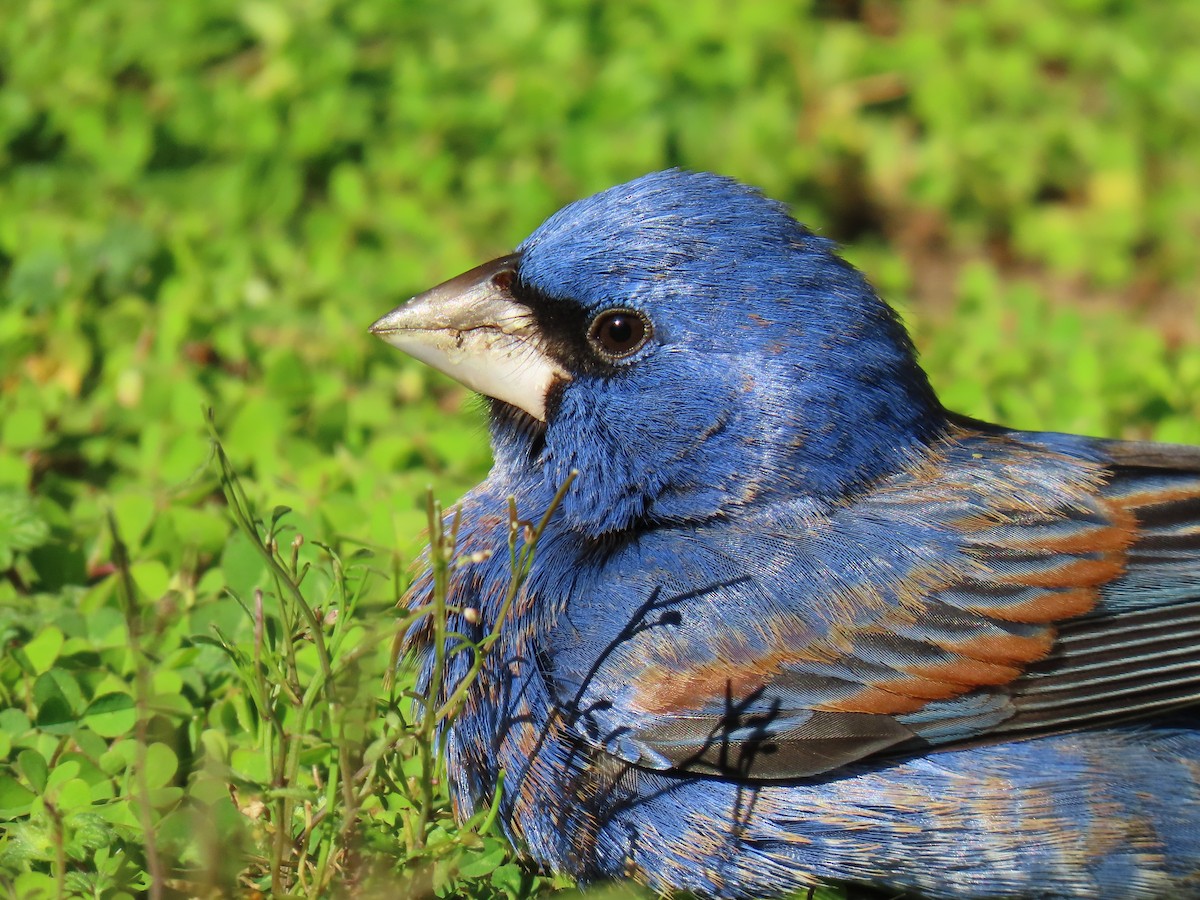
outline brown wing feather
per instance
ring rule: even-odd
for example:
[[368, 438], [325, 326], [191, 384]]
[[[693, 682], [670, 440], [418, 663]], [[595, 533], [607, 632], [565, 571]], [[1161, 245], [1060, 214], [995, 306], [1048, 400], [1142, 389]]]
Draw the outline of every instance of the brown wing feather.
[[1061, 625], [1053, 651], [1011, 686], [1014, 716], [995, 731], [1005, 735], [1089, 726], [1155, 714], [1200, 703], [1200, 448], [1114, 441], [1105, 446], [1114, 462], [1111, 479], [1104, 489], [1104, 497], [1113, 508], [1133, 519], [1135, 539], [1126, 552], [1125, 574], [1103, 590], [1096, 614]]

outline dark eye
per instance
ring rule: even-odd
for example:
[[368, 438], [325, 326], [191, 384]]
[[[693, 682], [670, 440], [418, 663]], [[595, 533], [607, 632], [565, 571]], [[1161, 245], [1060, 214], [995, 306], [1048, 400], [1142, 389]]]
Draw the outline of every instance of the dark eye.
[[641, 314], [635, 311], [622, 309], [605, 311], [596, 316], [589, 329], [589, 340], [595, 349], [604, 356], [614, 358], [628, 356], [643, 346], [648, 338], [650, 331], [649, 323]]

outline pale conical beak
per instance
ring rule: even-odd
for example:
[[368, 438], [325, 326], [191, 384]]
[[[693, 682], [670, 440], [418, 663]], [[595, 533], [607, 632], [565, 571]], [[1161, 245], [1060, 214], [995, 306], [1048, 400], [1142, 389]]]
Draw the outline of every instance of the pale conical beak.
[[512, 254], [482, 265], [410, 299], [375, 322], [369, 330], [396, 347], [452, 377], [470, 389], [518, 407], [540, 421], [546, 421], [546, 395], [554, 383], [571, 377], [547, 352], [541, 330], [530, 308], [517, 301], [510, 290], [520, 254]]

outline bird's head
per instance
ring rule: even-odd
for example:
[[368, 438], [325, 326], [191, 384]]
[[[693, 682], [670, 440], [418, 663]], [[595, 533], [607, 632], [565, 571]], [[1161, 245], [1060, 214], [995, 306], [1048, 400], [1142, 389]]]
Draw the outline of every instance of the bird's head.
[[654, 173], [567, 206], [549, 218], [510, 255], [495, 260], [414, 298], [371, 326], [387, 341], [491, 398], [496, 474], [515, 484], [533, 481], [553, 491], [573, 469], [580, 473], [560, 510], [566, 525], [595, 536], [641, 525], [732, 516], [757, 501], [791, 499], [823, 506], [898, 468], [944, 426], [945, 418], [900, 323], [859, 272], [835, 255], [833, 246], [792, 219], [783, 206], [728, 178], [673, 170]]

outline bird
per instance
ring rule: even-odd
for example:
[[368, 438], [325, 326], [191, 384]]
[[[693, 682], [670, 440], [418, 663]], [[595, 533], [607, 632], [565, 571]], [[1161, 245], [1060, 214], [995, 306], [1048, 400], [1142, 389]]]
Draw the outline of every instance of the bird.
[[[897, 315], [835, 247], [758, 190], [721, 175], [673, 169], [646, 175], [562, 207], [511, 252], [412, 298], [371, 325], [370, 331], [484, 396], [494, 464], [485, 480], [461, 499], [442, 653], [429, 626], [413, 625], [406, 640], [422, 688], [448, 696], [472, 674], [473, 643], [497, 629], [457, 713], [439, 732], [455, 813], [462, 819], [495, 805], [504, 833], [531, 864], [590, 884], [629, 878], [656, 891], [719, 898], [778, 897], [824, 884], [934, 898], [1132, 898], [1200, 896], [1200, 447], [1005, 429], [943, 408]], [[528, 570], [512, 598], [509, 497], [523, 522], [545, 517]], [[416, 579], [407, 603], [421, 609], [434, 589], [430, 577]]]

